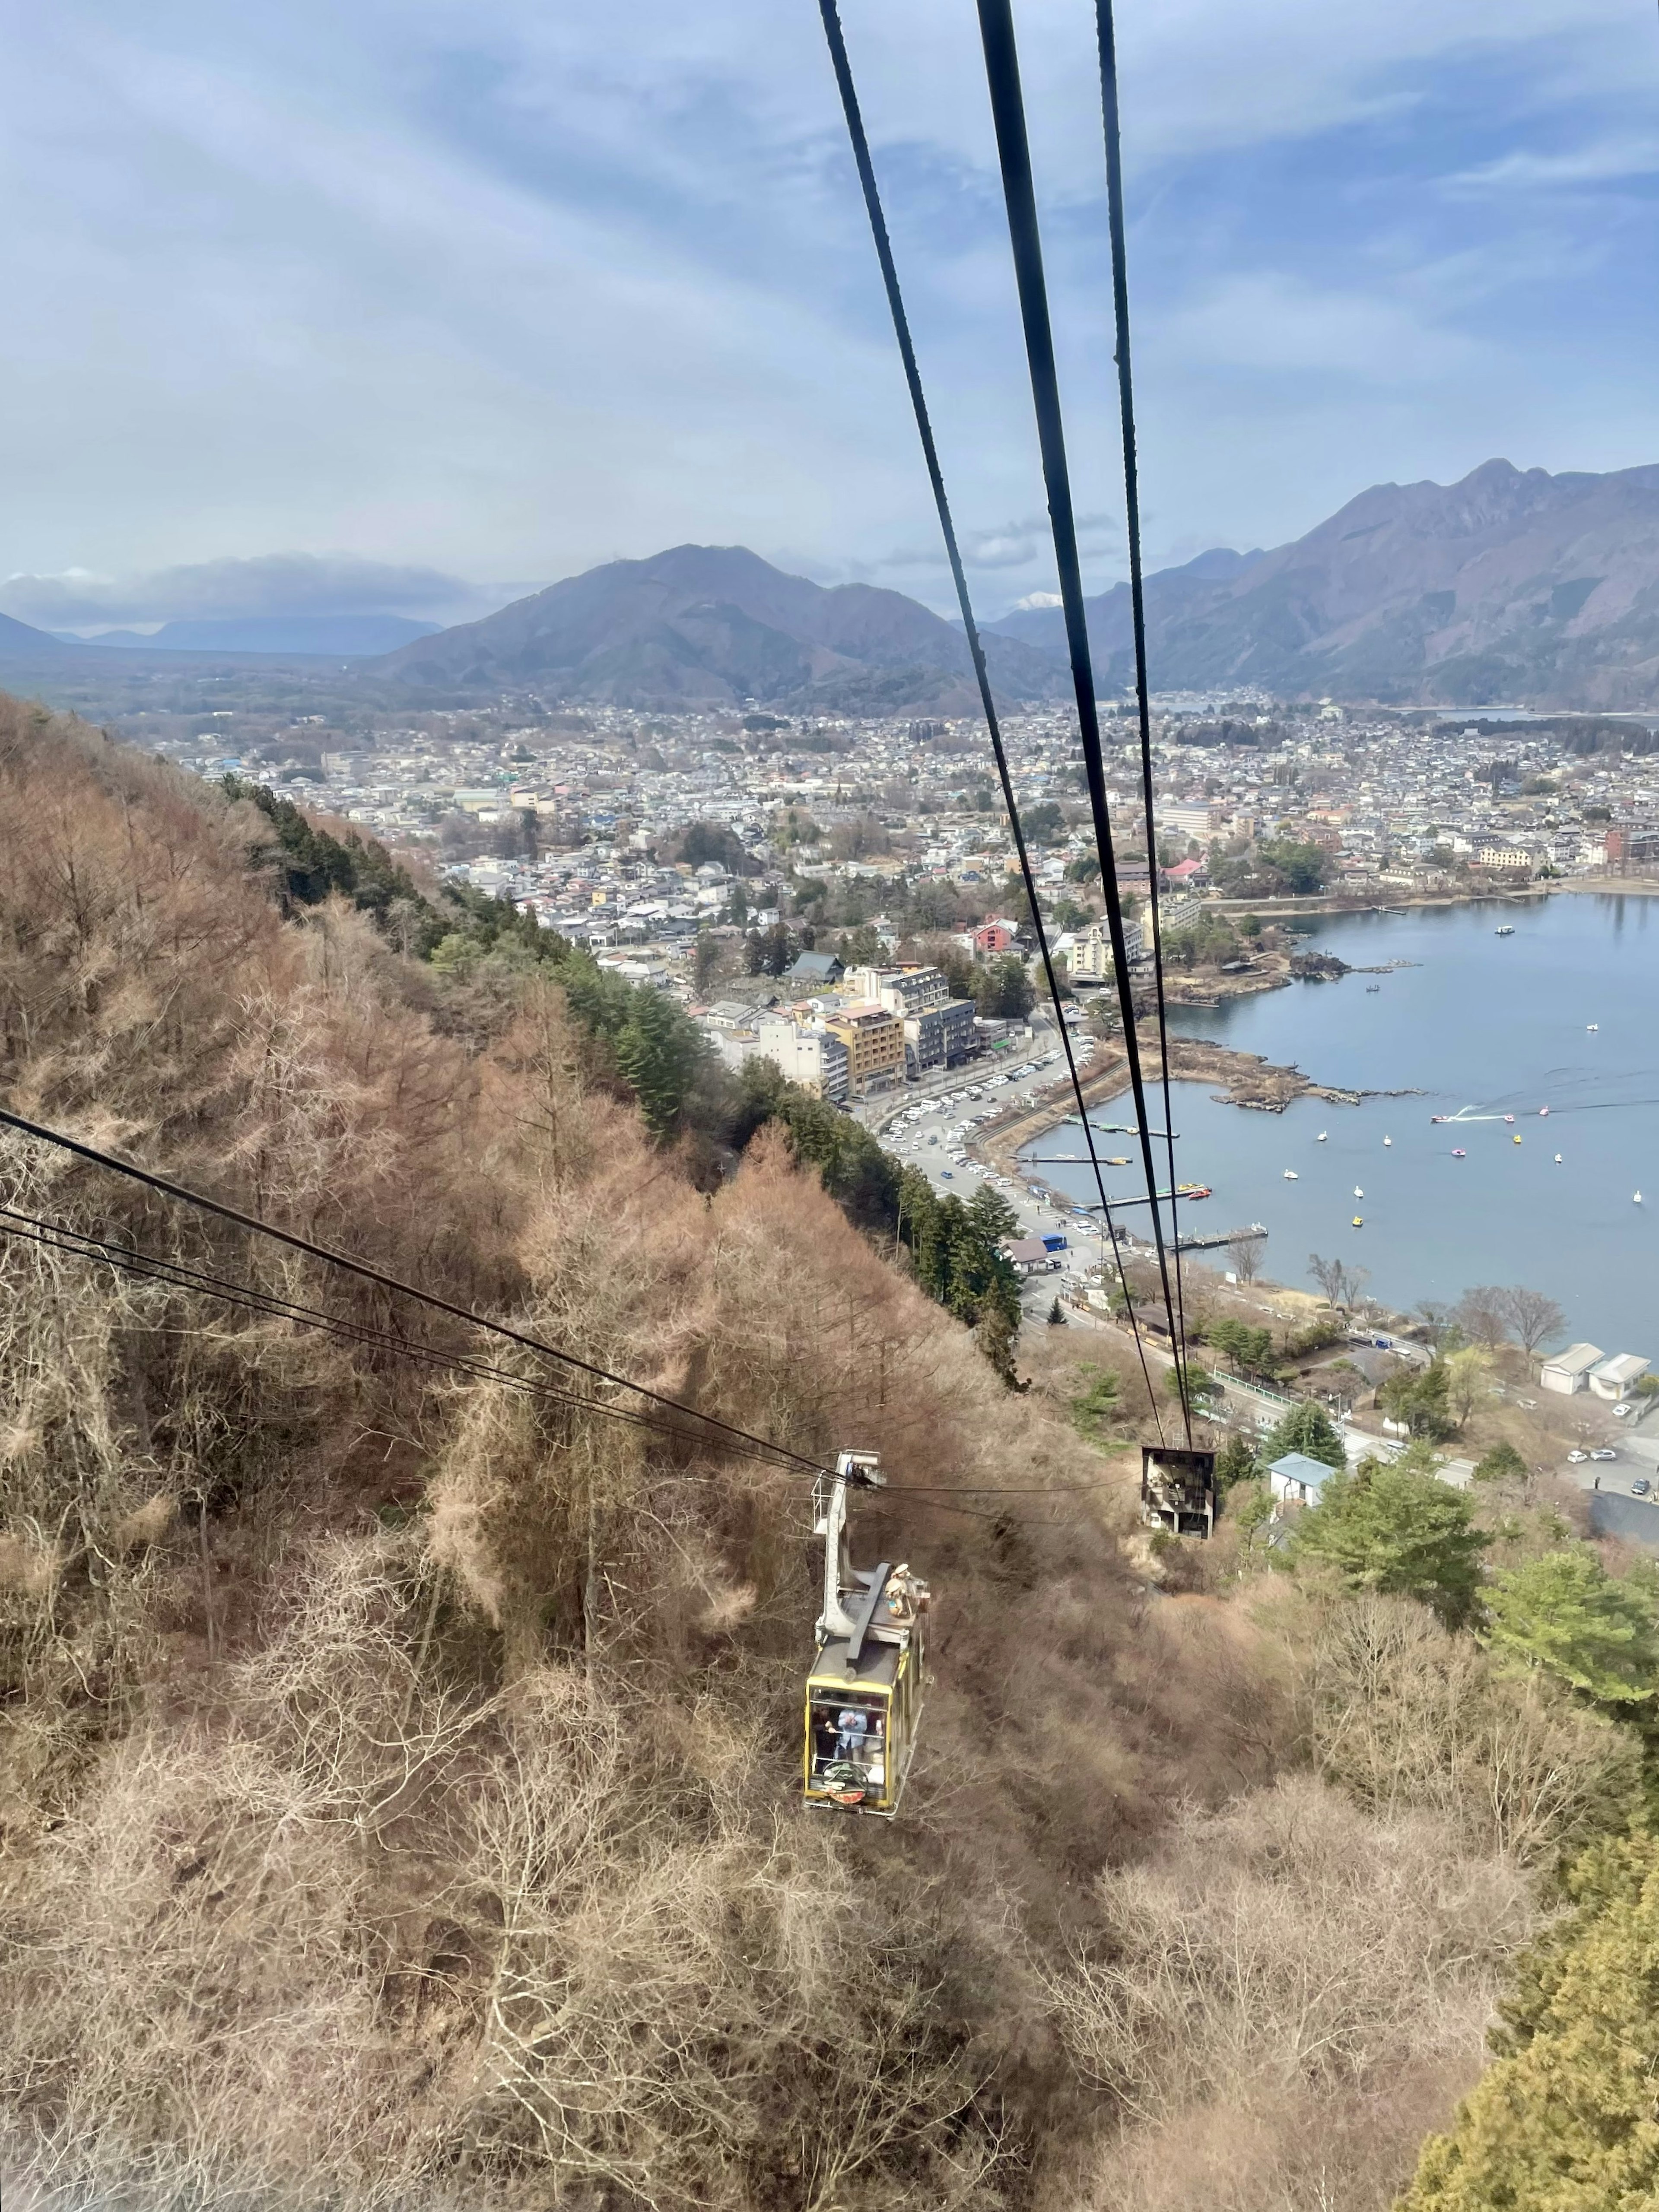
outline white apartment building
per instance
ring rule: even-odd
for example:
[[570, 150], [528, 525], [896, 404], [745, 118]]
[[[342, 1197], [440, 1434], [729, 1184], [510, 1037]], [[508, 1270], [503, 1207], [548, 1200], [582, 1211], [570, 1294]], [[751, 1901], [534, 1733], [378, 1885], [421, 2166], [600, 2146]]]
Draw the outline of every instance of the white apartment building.
[[[1105, 986], [1115, 980], [1110, 938], [1103, 922], [1097, 922], [1079, 934], [1068, 958], [1072, 982]], [[1126, 921], [1124, 933], [1128, 957], [1132, 964], [1145, 957], [1145, 939], [1140, 923]]]

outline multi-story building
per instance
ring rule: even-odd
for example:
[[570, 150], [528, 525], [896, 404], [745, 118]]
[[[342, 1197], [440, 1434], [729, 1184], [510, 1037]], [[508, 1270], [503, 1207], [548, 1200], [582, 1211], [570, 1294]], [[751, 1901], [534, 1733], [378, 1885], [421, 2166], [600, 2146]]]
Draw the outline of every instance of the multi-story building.
[[876, 1002], [903, 1019], [945, 1003], [950, 996], [949, 982], [940, 969], [929, 965], [904, 968], [855, 968], [847, 973], [846, 986], [852, 998]]
[[1486, 840], [1478, 843], [1474, 855], [1474, 864], [1481, 868], [1506, 872], [1531, 872], [1538, 865], [1538, 856], [1533, 849], [1508, 840]]
[[1202, 841], [1219, 834], [1225, 820], [1225, 811], [1220, 805], [1203, 804], [1168, 804], [1156, 810], [1159, 827]]
[[903, 1079], [905, 1067], [905, 1035], [902, 1020], [877, 1002], [855, 1002], [826, 1016], [823, 1028], [842, 1042], [848, 1053], [848, 1096], [857, 1097]]
[[763, 1012], [750, 1027], [719, 1029], [712, 1032], [712, 1042], [723, 1061], [735, 1072], [751, 1060], [765, 1059], [774, 1062], [787, 1079], [814, 1095], [836, 1103], [844, 1103], [848, 1095], [849, 1053], [840, 1038], [824, 1031], [801, 1026], [785, 1016]]
[[848, 1099], [850, 1085], [850, 1054], [842, 1038], [829, 1030], [801, 1027], [786, 1017], [763, 1017], [755, 1026], [757, 1054], [774, 1060], [787, 1079], [813, 1094], [839, 1104]]
[[1605, 833], [1605, 858], [1610, 866], [1624, 870], [1632, 864], [1650, 864], [1659, 860], [1659, 829], [1635, 824], [1619, 824], [1609, 827]]
[[[1069, 957], [1069, 973], [1073, 981], [1102, 986], [1115, 981], [1112, 949], [1109, 933], [1103, 922], [1096, 922], [1080, 934]], [[1139, 922], [1125, 921], [1124, 933], [1128, 958], [1132, 963], [1145, 958], [1145, 937]]]
[[945, 999], [942, 1003], [924, 1006], [919, 1012], [902, 1016], [906, 1073], [915, 1078], [930, 1068], [953, 1066], [972, 1056], [977, 1043], [974, 1005], [970, 1000]]
[[1152, 933], [1164, 935], [1195, 927], [1202, 917], [1204, 910], [1203, 902], [1196, 897], [1176, 896], [1162, 898], [1158, 908], [1155, 926], [1152, 908], [1147, 908], [1146, 922]]

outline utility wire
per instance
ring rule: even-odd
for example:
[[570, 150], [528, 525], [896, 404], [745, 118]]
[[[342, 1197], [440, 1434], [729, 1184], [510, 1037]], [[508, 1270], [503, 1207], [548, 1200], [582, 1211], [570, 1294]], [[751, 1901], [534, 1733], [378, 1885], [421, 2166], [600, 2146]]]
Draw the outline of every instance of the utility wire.
[[[1176, 1185], [1168, 1037], [1156, 838], [1137, 446], [1133, 399], [1120, 132], [1120, 109], [1112, 0], [1096, 0], [1108, 191], [1108, 215], [1112, 263], [1116, 366], [1120, 408], [1141, 779], [1149, 866], [1149, 898], [1161, 1080], [1171, 1192]], [[1182, 1346], [1185, 1344], [1184, 1293], [1180, 1241], [1176, 1236], [1174, 1258], [1175, 1289]], [[1188, 1407], [1183, 1378], [1183, 1412]], [[1187, 1442], [1191, 1443], [1189, 1411]]]
[[0, 1108], [0, 1123], [169, 1197], [275, 1241], [539, 1354], [562, 1363], [595, 1379], [633, 1393], [653, 1405], [702, 1423], [724, 1437], [761, 1449], [814, 1474], [831, 1472], [813, 1460], [615, 1373], [555, 1345], [475, 1312], [354, 1258], [256, 1217], [58, 1131]]
[[1119, 1278], [1123, 1284], [1127, 1314], [1155, 1423], [1163, 1441], [1161, 1413], [1097, 1152], [1036, 883], [1022, 827], [981, 634], [973, 607], [854, 78], [836, 0], [819, 0], [820, 11], [932, 489], [1048, 991]]
[[[1156, 1180], [1130, 970], [1113, 845], [1074, 514], [1011, 0], [976, 0], [1066, 627], [1128, 1066], [1146, 1174], [1164, 1303], [1168, 1316], [1183, 1421], [1190, 1442], [1191, 1406]], [[1177, 1218], [1174, 1196], [1170, 1200], [1172, 1225]]]

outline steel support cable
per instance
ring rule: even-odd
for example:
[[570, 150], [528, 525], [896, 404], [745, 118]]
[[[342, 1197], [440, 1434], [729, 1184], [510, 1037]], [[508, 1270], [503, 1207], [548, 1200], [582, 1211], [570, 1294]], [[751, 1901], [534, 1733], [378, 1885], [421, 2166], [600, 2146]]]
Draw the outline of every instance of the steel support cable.
[[854, 78], [836, 0], [819, 0], [821, 15], [947, 556], [1051, 1002], [1114, 1258], [1124, 1289], [1130, 1325], [1159, 1437], [1163, 1440], [1162, 1415], [1113, 1218], [1083, 1090], [1016, 799], [981, 634], [973, 607]]
[[315, 1258], [546, 1358], [550, 1358], [601, 1382], [633, 1393], [656, 1406], [698, 1422], [723, 1437], [760, 1449], [815, 1474], [830, 1472], [813, 1460], [605, 1369], [575, 1354], [408, 1283], [377, 1267], [268, 1222], [58, 1131], [0, 1108], [0, 1125], [56, 1147], [88, 1163]]
[[[0, 1206], [0, 1233], [147, 1281], [210, 1297], [263, 1317], [283, 1320], [348, 1343], [370, 1346], [420, 1364], [511, 1387], [529, 1395], [650, 1431], [679, 1442], [706, 1443], [664, 1420], [585, 1396], [462, 1354], [370, 1328], [153, 1254], [9, 1207]], [[906, 1484], [890, 1486], [882, 1495], [889, 1500], [911, 1496], [932, 1507], [991, 1521], [1000, 1516], [947, 1504], [951, 1498], [985, 1496], [1040, 1497], [1091, 1493], [1117, 1487], [1112, 1483], [1054, 1486], [961, 1486]], [[794, 1480], [805, 1480], [807, 1470], [778, 1463], [775, 1455], [732, 1447], [733, 1455], [760, 1462], [767, 1472]], [[677, 1480], [708, 1480], [676, 1471]]]
[[[708, 1445], [710, 1440], [659, 1418], [547, 1383], [464, 1353], [458, 1353], [288, 1301], [234, 1279], [210, 1275], [155, 1255], [9, 1208], [0, 1207], [0, 1232], [94, 1263], [104, 1263], [118, 1273], [212, 1298], [264, 1318], [282, 1320], [350, 1344], [386, 1352], [414, 1363], [477, 1380], [495, 1382], [538, 1398], [659, 1434], [675, 1441]], [[776, 1447], [761, 1450], [727, 1442], [719, 1449], [761, 1463], [769, 1471], [802, 1480], [808, 1470], [779, 1463]]]
[[[1155, 1170], [1127, 945], [1113, 846], [1073, 507], [1011, 0], [976, 0], [1064, 616], [1110, 940], [1164, 1302], [1169, 1322], [1184, 1426], [1190, 1441], [1191, 1413], [1184, 1348], [1179, 1332]], [[1172, 1227], [1177, 1219], [1172, 1184], [1170, 1202]]]
[[[1150, 719], [1150, 692], [1146, 634], [1143, 561], [1129, 318], [1117, 67], [1112, 0], [1095, 0], [1108, 187], [1108, 219], [1112, 264], [1115, 361], [1118, 385], [1141, 778], [1149, 866], [1149, 902], [1162, 1091], [1169, 1159], [1169, 1186], [1173, 1194], [1176, 1185], [1167, 1019], [1160, 916]], [[1175, 1238], [1174, 1263], [1176, 1310], [1184, 1359], [1184, 1292], [1179, 1234]]]

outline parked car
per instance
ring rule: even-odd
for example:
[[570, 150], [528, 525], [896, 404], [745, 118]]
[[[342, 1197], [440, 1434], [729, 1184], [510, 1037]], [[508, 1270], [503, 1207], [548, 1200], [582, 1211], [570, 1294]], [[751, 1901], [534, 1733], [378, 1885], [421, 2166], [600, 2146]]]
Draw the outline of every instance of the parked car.
[[1612, 1408], [1613, 1418], [1622, 1419], [1629, 1418], [1636, 1410], [1634, 1407], [1628, 1403], [1619, 1403]]
[[1650, 1495], [1652, 1488], [1651, 1481], [1647, 1477], [1637, 1477], [1630, 1484], [1631, 1495], [1645, 1498]]
[[1589, 1458], [1590, 1455], [1583, 1450], [1576, 1449], [1569, 1451], [1567, 1457], [1569, 1463], [1583, 1463]]
[[1612, 1448], [1600, 1448], [1591, 1452], [1589, 1455], [1592, 1461], [1602, 1462], [1617, 1461], [1619, 1453]]

